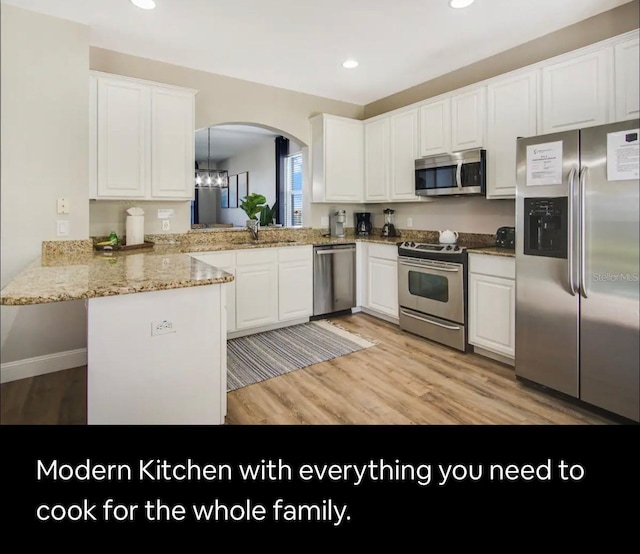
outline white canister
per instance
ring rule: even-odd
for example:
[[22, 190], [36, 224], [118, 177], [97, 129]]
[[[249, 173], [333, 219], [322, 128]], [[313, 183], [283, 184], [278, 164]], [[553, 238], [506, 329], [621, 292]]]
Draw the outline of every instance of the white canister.
[[131, 208], [127, 210], [128, 214], [126, 220], [126, 245], [131, 246], [141, 244], [144, 242], [144, 211], [140, 208]]

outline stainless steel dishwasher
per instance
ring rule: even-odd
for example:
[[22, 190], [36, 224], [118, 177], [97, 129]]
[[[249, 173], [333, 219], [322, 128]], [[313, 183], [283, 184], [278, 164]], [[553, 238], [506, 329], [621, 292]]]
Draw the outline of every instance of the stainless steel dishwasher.
[[313, 312], [314, 316], [326, 314], [349, 309], [356, 306], [356, 243], [346, 244], [319, 246], [314, 246], [314, 305]]

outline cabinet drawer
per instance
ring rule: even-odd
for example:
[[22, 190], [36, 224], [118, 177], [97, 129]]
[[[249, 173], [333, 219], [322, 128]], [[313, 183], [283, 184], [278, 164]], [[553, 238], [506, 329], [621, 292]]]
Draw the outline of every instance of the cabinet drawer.
[[309, 246], [287, 247], [282, 248], [278, 249], [278, 262], [303, 261], [311, 261], [312, 257], [312, 247], [310, 244]]
[[372, 257], [390, 260], [394, 261], [397, 260], [397, 245], [388, 245], [372, 243], [368, 243], [368, 253], [369, 257]]
[[469, 272], [495, 276], [510, 279], [515, 279], [515, 258], [482, 254], [469, 253]]
[[192, 254], [191, 257], [203, 262], [219, 268], [235, 266], [235, 251], [224, 251], [222, 252], [216, 252], [197, 254]]
[[270, 263], [274, 263], [278, 261], [278, 253], [276, 248], [259, 248], [257, 249], [249, 249], [237, 251], [236, 258], [236, 266], [252, 265]]

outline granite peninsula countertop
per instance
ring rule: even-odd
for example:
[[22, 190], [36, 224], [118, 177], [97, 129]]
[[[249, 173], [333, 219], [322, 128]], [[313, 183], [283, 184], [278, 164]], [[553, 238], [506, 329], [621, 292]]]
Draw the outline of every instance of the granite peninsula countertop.
[[[175, 236], [177, 240], [165, 239], [175, 244], [155, 244], [154, 248], [126, 251], [98, 252], [92, 251], [92, 241], [53, 241], [43, 243], [43, 254], [0, 291], [0, 305], [28, 305], [102, 297], [224, 283], [233, 281], [233, 275], [193, 258], [189, 254], [230, 250], [316, 245], [344, 244], [359, 242], [393, 245], [412, 237], [408, 235], [390, 238], [375, 235], [367, 237], [349, 236], [342, 238], [326, 237], [317, 233], [305, 233], [297, 234], [286, 232], [267, 235], [266, 231], [258, 242], [250, 240], [240, 234], [218, 235], [219, 239], [205, 233], [189, 233]], [[493, 251], [497, 248], [482, 248], [469, 251], [497, 255], [510, 255]], [[476, 238], [482, 235], [468, 235]], [[152, 241], [158, 236], [150, 236]]]

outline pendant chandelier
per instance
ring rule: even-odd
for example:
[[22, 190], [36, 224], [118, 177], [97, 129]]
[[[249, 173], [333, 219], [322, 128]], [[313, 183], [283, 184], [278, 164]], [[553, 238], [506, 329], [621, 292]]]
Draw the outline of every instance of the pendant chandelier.
[[207, 167], [206, 172], [200, 171], [196, 171], [196, 176], [195, 183], [197, 187], [211, 187], [224, 188], [228, 187], [228, 174], [227, 170], [217, 170], [211, 169], [211, 127], [208, 128]]

